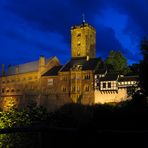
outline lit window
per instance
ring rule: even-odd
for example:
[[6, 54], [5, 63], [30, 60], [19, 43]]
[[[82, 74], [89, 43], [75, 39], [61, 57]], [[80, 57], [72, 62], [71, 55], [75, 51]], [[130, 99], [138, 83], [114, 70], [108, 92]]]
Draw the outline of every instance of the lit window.
[[48, 79], [47, 83], [49, 84], [47, 85], [53, 85], [53, 79]]

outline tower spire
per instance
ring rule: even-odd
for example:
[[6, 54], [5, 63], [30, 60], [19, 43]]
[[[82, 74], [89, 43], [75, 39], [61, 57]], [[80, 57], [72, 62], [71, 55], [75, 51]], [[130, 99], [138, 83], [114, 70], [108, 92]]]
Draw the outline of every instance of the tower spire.
[[86, 22], [85, 19], [85, 14], [83, 12], [82, 17], [82, 23], [84, 24]]

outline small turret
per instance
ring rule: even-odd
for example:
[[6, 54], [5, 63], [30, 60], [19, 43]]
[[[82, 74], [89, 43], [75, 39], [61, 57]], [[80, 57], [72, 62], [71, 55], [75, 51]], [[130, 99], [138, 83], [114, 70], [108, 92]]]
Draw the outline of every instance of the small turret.
[[41, 55], [39, 59], [39, 71], [42, 72], [45, 70], [45, 66], [46, 62], [45, 61], [45, 57]]

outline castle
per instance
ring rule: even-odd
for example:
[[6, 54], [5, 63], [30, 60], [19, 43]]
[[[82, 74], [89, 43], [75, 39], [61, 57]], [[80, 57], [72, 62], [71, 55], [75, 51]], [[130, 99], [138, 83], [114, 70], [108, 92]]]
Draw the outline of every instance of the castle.
[[57, 57], [45, 58], [44, 56], [40, 56], [39, 60], [15, 66], [9, 66], [6, 70], [2, 64], [2, 73], [0, 79], [0, 108], [6, 110], [14, 104], [19, 107], [25, 107], [29, 103], [33, 101], [40, 105], [44, 106], [50, 111], [51, 111], [67, 103], [73, 102], [75, 103], [90, 104], [115, 102], [119, 102], [124, 100], [129, 99], [128, 93], [128, 89], [136, 85], [137, 81], [136, 77], [132, 76], [126, 76], [108, 73], [107, 67], [102, 66], [100, 59], [96, 57], [96, 30], [92, 26], [85, 22], [80, 25], [71, 27], [71, 58], [65, 65], [61, 65]]

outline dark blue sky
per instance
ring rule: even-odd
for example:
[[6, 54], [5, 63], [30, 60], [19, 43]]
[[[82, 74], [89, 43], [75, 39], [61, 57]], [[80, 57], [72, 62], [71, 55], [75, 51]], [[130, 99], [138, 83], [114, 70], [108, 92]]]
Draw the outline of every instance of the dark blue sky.
[[86, 19], [87, 22], [96, 28], [97, 34], [97, 56], [104, 58], [108, 55], [110, 50], [120, 50], [127, 57], [129, 64], [133, 63], [138, 62], [141, 58], [139, 47], [140, 40], [146, 35], [148, 35], [148, 0], [53, 0], [55, 1], [47, 0], [0, 0], [0, 64], [4, 63], [6, 64], [19, 64], [30, 61], [38, 59], [41, 54], [47, 57], [55, 56], [56, 55], [60, 60], [62, 64], [66, 62], [70, 57], [70, 27], [73, 25], [82, 23], [82, 13], [85, 13]]

